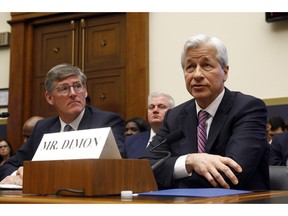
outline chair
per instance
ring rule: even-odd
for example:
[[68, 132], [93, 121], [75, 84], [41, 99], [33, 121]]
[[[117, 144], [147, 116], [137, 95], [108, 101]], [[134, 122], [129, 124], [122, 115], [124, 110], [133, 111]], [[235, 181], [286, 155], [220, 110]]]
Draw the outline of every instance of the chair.
[[288, 190], [288, 170], [286, 166], [269, 166], [270, 178], [270, 190]]

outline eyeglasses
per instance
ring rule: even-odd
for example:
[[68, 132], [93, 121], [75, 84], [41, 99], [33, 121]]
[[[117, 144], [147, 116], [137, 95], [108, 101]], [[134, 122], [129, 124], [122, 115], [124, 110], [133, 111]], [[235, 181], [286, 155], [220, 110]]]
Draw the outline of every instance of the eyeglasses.
[[70, 92], [72, 86], [73, 88], [73, 89], [76, 93], [80, 93], [84, 91], [84, 87], [80, 82], [76, 82], [78, 83], [75, 83], [71, 86], [67, 84], [60, 85], [60, 86], [56, 88], [58, 92], [62, 95], [68, 95]]
[[9, 146], [7, 145], [2, 145], [4, 146], [0, 146], [0, 150], [2, 148], [7, 148]]

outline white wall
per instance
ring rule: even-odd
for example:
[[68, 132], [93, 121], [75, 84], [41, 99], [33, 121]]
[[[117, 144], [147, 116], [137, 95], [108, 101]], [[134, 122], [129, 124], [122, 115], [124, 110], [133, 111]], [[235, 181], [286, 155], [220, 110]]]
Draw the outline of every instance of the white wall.
[[229, 75], [226, 85], [230, 90], [238, 90], [248, 94], [254, 95], [263, 99], [288, 96], [288, 67], [286, 66], [288, 59], [288, 21], [276, 23], [265, 23], [265, 12], [253, 13], [239, 13], [150, 13], [150, 91], [164, 91], [169, 93], [176, 99], [176, 103], [180, 103], [185, 101], [191, 97], [186, 90], [182, 71], [180, 63], [180, 57], [183, 45], [190, 36], [200, 33], [204, 33], [218, 37], [221, 40], [226, 44], [228, 51], [230, 68]]
[[[188, 13], [168, 13], [164, 12], [156, 13], [152, 12], [149, 17], [150, 23], [150, 43], [149, 47], [150, 63], [150, 92], [155, 91], [163, 91], [171, 94], [174, 98], [177, 104], [181, 103], [191, 98], [185, 88], [184, 80], [180, 62], [180, 56], [183, 45], [188, 38], [194, 34], [203, 33], [216, 36], [226, 44], [228, 50], [230, 66], [229, 76], [226, 85], [230, 90], [238, 90], [248, 94], [251, 94], [263, 99], [269, 98], [288, 97], [288, 68], [286, 65], [288, 61], [288, 21], [284, 21], [276, 23], [265, 23], [265, 12], [250, 13], [246, 12], [226, 13], [214, 12], [216, 13], [204, 13], [200, 12]], [[9, 49], [0, 48], [0, 69], [1, 73], [0, 88], [7, 88], [9, 81]], [[10, 13], [0, 13], [0, 32], [10, 30], [10, 28], [6, 21], [10, 19]]]
[[[0, 77], [1, 75], [0, 82], [0, 89], [9, 87], [9, 81], [10, 57], [10, 48], [8, 47], [0, 47]], [[10, 25], [6, 21], [11, 19], [10, 13], [1, 13], [0, 11], [0, 32], [11, 32], [11, 30]], [[7, 108], [0, 108], [0, 112], [6, 112], [7, 110]]]
[[[10, 51], [9, 47], [0, 47], [0, 71], [1, 76], [0, 83], [0, 88], [8, 88], [9, 84], [9, 71], [10, 65], [9, 67], [10, 55]], [[10, 13], [0, 13], [0, 32], [11, 32], [11, 30], [10, 25], [6, 21], [11, 19]]]

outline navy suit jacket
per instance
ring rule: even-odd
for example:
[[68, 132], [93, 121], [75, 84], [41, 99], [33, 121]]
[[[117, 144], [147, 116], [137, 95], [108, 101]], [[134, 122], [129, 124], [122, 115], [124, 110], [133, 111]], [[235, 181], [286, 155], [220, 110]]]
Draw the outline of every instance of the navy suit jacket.
[[[11, 174], [21, 166], [23, 166], [23, 161], [32, 159], [39, 145], [44, 134], [48, 133], [52, 133], [59, 132], [61, 127], [59, 116], [56, 116], [38, 121], [30, 137], [26, 143], [22, 145], [20, 149], [1, 166], [0, 167], [0, 180]], [[124, 139], [125, 123], [122, 117], [114, 113], [100, 110], [96, 108], [88, 107], [85, 108], [85, 112], [81, 121], [79, 125], [78, 130], [82, 130], [86, 129], [106, 127], [111, 127], [117, 144], [121, 153], [122, 157], [125, 157], [124, 153]]]
[[[216, 112], [212, 123], [210, 129], [206, 146], [206, 153], [229, 157], [236, 161], [243, 169], [242, 173], [235, 173], [240, 184], [234, 185], [224, 176], [231, 188], [237, 189], [254, 190], [266, 190], [270, 188], [269, 175], [269, 148], [266, 139], [266, 123], [267, 111], [264, 102], [260, 99], [237, 92], [232, 92], [225, 88], [226, 90], [223, 98]], [[175, 163], [179, 156], [185, 155], [191, 153], [197, 153], [197, 119], [195, 98], [167, 111], [162, 125], [156, 136], [145, 151], [145, 158], [150, 159], [152, 165], [156, 160], [162, 158], [163, 154], [152, 153], [148, 150], [160, 142], [169, 134], [179, 129], [182, 131], [185, 137], [177, 142], [171, 143], [163, 143], [157, 150], [171, 151], [171, 156], [164, 164], [161, 168], [154, 170], [155, 176], [159, 189], [172, 188], [205, 187], [212, 187], [206, 179], [195, 172], [190, 177], [174, 180], [173, 173]]]
[[284, 132], [284, 133], [274, 135], [272, 139], [272, 142], [270, 148], [270, 165], [277, 165], [286, 166], [286, 162], [288, 158], [288, 132]]
[[125, 137], [125, 153], [128, 159], [129, 158], [133, 158], [135, 159], [140, 158], [144, 156], [144, 153], [150, 138], [150, 129], [149, 131], [141, 132], [137, 134]]

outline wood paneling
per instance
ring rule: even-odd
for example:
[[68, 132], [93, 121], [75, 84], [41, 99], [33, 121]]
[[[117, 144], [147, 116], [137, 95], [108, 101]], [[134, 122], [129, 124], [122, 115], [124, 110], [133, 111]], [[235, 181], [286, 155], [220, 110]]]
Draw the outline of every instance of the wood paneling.
[[125, 119], [137, 116], [146, 118], [147, 97], [149, 88], [148, 45], [148, 13], [11, 13], [12, 18], [9, 22], [11, 26], [11, 46], [9, 96], [9, 102], [8, 109], [10, 113], [7, 126], [7, 139], [13, 144], [14, 150], [22, 146], [22, 125], [30, 116], [37, 115], [47, 117], [56, 114], [53, 108], [49, 106], [44, 97], [44, 79], [47, 72], [55, 65], [61, 63], [71, 63], [83, 69], [88, 79], [88, 92], [93, 106], [118, 113]]

